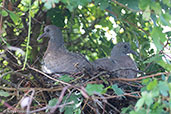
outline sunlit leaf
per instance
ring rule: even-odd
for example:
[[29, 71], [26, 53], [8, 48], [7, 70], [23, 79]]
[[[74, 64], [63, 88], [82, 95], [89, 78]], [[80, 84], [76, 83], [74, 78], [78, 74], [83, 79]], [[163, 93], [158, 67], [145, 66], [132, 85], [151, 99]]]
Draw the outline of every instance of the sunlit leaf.
[[164, 33], [162, 32], [162, 28], [158, 27], [154, 27], [151, 33], [151, 36], [155, 45], [156, 46], [158, 51], [162, 50], [163, 46], [163, 44], [161, 43], [163, 43], [167, 40]]
[[140, 98], [137, 102], [135, 106], [137, 111], [143, 106], [145, 101], [144, 102], [144, 98]]
[[154, 78], [154, 80], [150, 82], [147, 86], [147, 90], [151, 90], [156, 87], [158, 83], [156, 78], [155, 80]]
[[58, 99], [54, 98], [50, 100], [48, 104], [48, 105], [52, 107], [55, 106], [58, 101]]
[[139, 10], [138, 3], [139, 5], [139, 0], [117, 0], [118, 2], [123, 4], [127, 6], [129, 8], [135, 10]]
[[164, 96], [168, 96], [169, 89], [168, 84], [164, 81], [160, 81], [158, 85], [158, 87], [160, 91], [160, 93]]
[[4, 10], [0, 10], [0, 14], [5, 17], [6, 16], [8, 16], [8, 12]]
[[63, 99], [63, 103], [73, 102], [73, 104], [67, 106], [62, 108], [60, 111], [65, 113], [63, 114], [74, 114], [75, 111], [79, 110], [80, 106], [82, 102], [83, 101], [78, 99], [81, 99], [81, 94], [75, 93], [74, 93], [70, 95], [66, 94]]
[[9, 96], [9, 93], [2, 90], [0, 90], [0, 96], [7, 97]]
[[105, 87], [101, 84], [88, 84], [87, 83], [86, 90], [89, 95], [94, 95], [92, 94], [97, 93], [102, 94], [104, 90], [103, 88]]
[[152, 0], [140, 0], [139, 4], [139, 8], [143, 10], [144, 10], [150, 5], [151, 1]]
[[150, 106], [153, 102], [153, 97], [151, 92], [142, 92], [142, 96], [144, 99], [145, 104], [148, 106]]
[[151, 12], [149, 6], [148, 6], [143, 13], [143, 19], [148, 21], [150, 18]]
[[120, 87], [119, 89], [117, 84], [113, 84], [115, 85], [112, 85], [112, 89], [114, 90], [117, 95], [121, 95], [125, 93], [123, 91]]
[[153, 57], [152, 57], [149, 59], [143, 62], [145, 63], [149, 63], [154, 62], [160, 65], [164, 68], [169, 71], [171, 71], [171, 64], [169, 64], [164, 61], [163, 62], [162, 55], [158, 54], [157, 54]]
[[153, 2], [150, 6], [152, 7], [150, 8], [154, 10], [156, 14], [160, 15], [161, 13], [161, 9], [162, 9], [159, 3], [154, 2], [154, 4]]
[[65, 76], [61, 76], [59, 79], [65, 82], [68, 82], [74, 79], [74, 78], [67, 75], [63, 75]]
[[163, 14], [161, 14], [160, 17], [160, 21], [161, 21], [163, 25], [167, 26], [171, 26], [170, 22], [171, 18], [171, 15], [167, 13]]
[[12, 19], [15, 24], [18, 23], [18, 22], [20, 18], [17, 14], [12, 12], [13, 11], [9, 11], [10, 18]]

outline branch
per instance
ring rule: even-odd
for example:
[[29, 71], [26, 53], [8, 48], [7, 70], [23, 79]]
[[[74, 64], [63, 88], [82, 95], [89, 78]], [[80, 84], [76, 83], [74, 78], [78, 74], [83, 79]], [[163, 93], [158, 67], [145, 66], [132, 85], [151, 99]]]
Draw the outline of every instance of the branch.
[[29, 66], [28, 64], [28, 68], [37, 72], [45, 76], [50, 79], [63, 84], [68, 86], [72, 86], [72, 85], [63, 81], [59, 80], [56, 79], [51, 77], [45, 73], [39, 70]]
[[69, 88], [69, 86], [65, 86], [67, 87], [64, 87], [59, 98], [57, 103], [56, 106], [53, 107], [48, 114], [53, 114], [59, 106], [60, 102], [61, 103], [64, 96], [65, 91]]

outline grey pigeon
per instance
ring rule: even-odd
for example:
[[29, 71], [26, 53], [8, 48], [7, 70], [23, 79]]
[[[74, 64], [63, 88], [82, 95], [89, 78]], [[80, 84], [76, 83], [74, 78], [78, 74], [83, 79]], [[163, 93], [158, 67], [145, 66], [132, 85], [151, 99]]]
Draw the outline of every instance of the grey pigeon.
[[44, 28], [44, 32], [40, 37], [39, 35], [38, 40], [43, 37], [49, 37], [50, 39], [48, 43], [48, 46], [46, 51], [43, 57], [43, 63], [42, 68], [43, 72], [51, 74], [51, 73], [55, 73], [60, 72], [72, 74], [75, 73], [85, 71], [85, 70], [90, 71], [92, 66], [85, 57], [80, 54], [70, 52], [65, 48], [62, 33], [60, 29], [54, 25], [49, 25]]
[[130, 44], [126, 42], [121, 42], [117, 44], [113, 47], [113, 48], [111, 52], [111, 56], [107, 58], [103, 58], [95, 60], [93, 63], [93, 65], [96, 71], [100, 69], [103, 69], [108, 71], [113, 72], [119, 77], [124, 78], [135, 78], [137, 75], [137, 71], [136, 73], [137, 67], [135, 63], [127, 54], [131, 53], [137, 55], [131, 48]]

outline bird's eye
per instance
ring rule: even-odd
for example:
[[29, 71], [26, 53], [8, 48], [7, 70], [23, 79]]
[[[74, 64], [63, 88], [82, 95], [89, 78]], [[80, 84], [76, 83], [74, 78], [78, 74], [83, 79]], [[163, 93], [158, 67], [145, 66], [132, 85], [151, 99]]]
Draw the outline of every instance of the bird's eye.
[[124, 45], [124, 48], [127, 48], [127, 45]]
[[51, 30], [47, 29], [46, 28], [46, 32], [49, 32]]

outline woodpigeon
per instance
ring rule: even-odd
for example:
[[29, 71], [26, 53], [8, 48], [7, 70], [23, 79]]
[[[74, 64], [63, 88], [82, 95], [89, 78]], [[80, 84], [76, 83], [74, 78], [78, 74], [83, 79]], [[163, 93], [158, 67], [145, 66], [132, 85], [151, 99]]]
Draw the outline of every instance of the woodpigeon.
[[137, 55], [136, 52], [134, 52], [131, 48], [130, 44], [126, 42], [121, 42], [117, 44], [116, 44], [113, 48], [111, 52], [111, 56], [107, 58], [108, 57], [104, 58], [98, 59], [93, 62], [93, 65], [96, 71], [100, 70], [98, 69], [103, 69], [114, 73], [115, 74], [119, 77], [124, 78], [135, 78], [137, 75], [137, 67], [135, 63], [127, 54], [131, 53]]
[[65, 47], [64, 44], [64, 42], [61, 30], [57, 27], [54, 25], [49, 25], [44, 28], [44, 32], [40, 37], [39, 35], [38, 40], [43, 37], [49, 37], [50, 39], [48, 43], [48, 46], [46, 51], [43, 57], [43, 63], [42, 68], [43, 72], [51, 74], [54, 73], [67, 73], [71, 74], [79, 72], [85, 71], [85, 70], [89, 72], [91, 70], [92, 66], [91, 64], [83, 55], [76, 53], [69, 52]]

